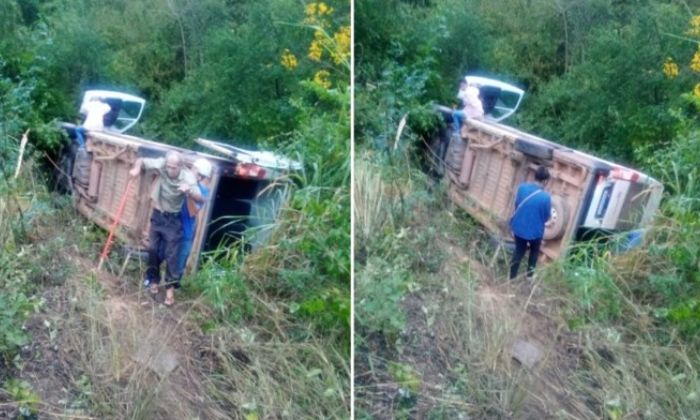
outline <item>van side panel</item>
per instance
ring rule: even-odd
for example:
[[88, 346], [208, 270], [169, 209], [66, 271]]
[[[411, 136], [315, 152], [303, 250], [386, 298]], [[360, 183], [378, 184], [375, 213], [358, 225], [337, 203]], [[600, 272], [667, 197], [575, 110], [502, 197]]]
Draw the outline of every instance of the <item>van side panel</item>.
[[552, 217], [546, 227], [542, 245], [541, 260], [550, 261], [565, 255], [570, 243], [589, 230], [603, 230], [610, 232], [637, 229], [649, 223], [658, 209], [664, 187], [657, 181], [636, 171], [498, 123], [470, 119], [463, 123], [459, 139], [452, 138], [449, 145], [446, 160], [449, 197], [494, 234], [506, 240], [513, 240], [508, 223], [514, 209], [515, 192], [520, 183], [528, 181], [533, 182], [536, 168], [542, 164], [550, 169], [551, 178], [545, 189], [552, 195]]
[[[92, 159], [90, 183], [87, 190], [95, 195], [83, 194], [80, 190], [76, 196], [76, 207], [83, 215], [105, 229], [110, 229], [118, 214], [119, 206], [125, 194], [129, 193], [115, 235], [124, 241], [140, 243], [144, 246], [147, 236], [143, 232], [145, 207], [150, 205], [149, 191], [144, 182], [144, 176], [132, 180], [130, 191], [126, 192], [129, 181], [129, 172], [137, 156], [137, 148], [127, 144], [119, 144], [103, 140], [89, 133], [87, 137], [86, 148]], [[99, 174], [94, 172], [99, 168]]]
[[515, 194], [518, 186], [523, 182], [533, 182], [535, 171], [540, 164], [549, 167], [552, 177], [546, 189], [553, 197], [553, 204], [556, 222], [546, 229], [542, 249], [542, 259], [550, 261], [561, 256], [574, 236], [584, 201], [591, 184], [592, 173], [588, 160], [579, 158], [568, 149], [559, 149], [550, 144], [520, 132], [504, 130], [486, 123], [468, 122], [462, 127], [462, 141], [465, 145], [463, 153], [460, 147], [451, 147], [451, 159], [455, 162], [459, 157], [457, 153], [461, 152], [462, 165], [448, 165], [448, 177], [450, 181], [448, 193], [452, 200], [498, 236], [512, 240], [509, 223], [514, 207]]

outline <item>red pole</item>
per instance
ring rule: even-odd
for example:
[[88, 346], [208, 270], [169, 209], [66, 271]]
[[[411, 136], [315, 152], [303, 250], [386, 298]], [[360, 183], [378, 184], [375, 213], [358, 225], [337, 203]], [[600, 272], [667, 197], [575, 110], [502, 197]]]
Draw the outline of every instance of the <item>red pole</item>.
[[115, 230], [119, 223], [124, 210], [127, 199], [129, 195], [131, 185], [134, 179], [133, 177], [129, 177], [125, 191], [121, 199], [118, 210], [112, 225], [106, 242], [103, 248], [97, 270], [100, 271], [103, 264], [111, 248], [112, 243]]

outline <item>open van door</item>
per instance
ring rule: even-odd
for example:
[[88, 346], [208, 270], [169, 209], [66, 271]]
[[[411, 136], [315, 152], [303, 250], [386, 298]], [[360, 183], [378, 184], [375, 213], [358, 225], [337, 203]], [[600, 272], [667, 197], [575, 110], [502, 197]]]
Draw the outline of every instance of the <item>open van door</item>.
[[111, 110], [104, 116], [104, 131], [111, 132], [124, 133], [130, 128], [138, 122], [142, 114], [146, 101], [139, 97], [121, 92], [101, 90], [89, 90], [85, 92], [80, 109], [81, 114], [84, 114], [84, 110], [86, 106], [93, 98], [98, 97], [110, 106]]
[[272, 232], [272, 228], [282, 207], [289, 197], [290, 189], [289, 174], [302, 169], [301, 163], [269, 151], [256, 151], [248, 150], [223, 142], [197, 138], [196, 142], [206, 148], [224, 156], [233, 165], [223, 165], [216, 183], [211, 192], [211, 211], [208, 217], [209, 222], [201, 250], [209, 251], [226, 242], [228, 238], [246, 237], [247, 245], [254, 249], [265, 243]]
[[512, 85], [498, 80], [475, 76], [465, 76], [464, 79], [468, 84], [478, 87], [480, 92], [480, 97], [484, 111], [485, 117], [489, 121], [499, 122], [507, 118], [517, 110], [521, 102], [524, 95], [524, 90]]

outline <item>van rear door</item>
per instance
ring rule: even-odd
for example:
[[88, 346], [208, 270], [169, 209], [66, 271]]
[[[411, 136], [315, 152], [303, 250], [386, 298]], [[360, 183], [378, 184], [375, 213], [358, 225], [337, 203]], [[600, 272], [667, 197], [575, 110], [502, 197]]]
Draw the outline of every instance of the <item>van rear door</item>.
[[236, 241], [245, 235], [247, 246], [254, 249], [265, 243], [278, 216], [280, 210], [288, 196], [290, 183], [287, 175], [302, 168], [303, 164], [268, 151], [253, 151], [240, 148], [226, 143], [199, 138], [197, 143], [226, 157], [231, 164], [222, 169], [216, 188], [212, 193], [212, 208], [202, 250], [209, 251], [229, 242]]
[[636, 229], [648, 223], [659, 204], [663, 190], [662, 184], [652, 178], [631, 169], [620, 167], [614, 167], [607, 176], [599, 174], [591, 201], [582, 227], [593, 229], [600, 229], [608, 231], [626, 231]]

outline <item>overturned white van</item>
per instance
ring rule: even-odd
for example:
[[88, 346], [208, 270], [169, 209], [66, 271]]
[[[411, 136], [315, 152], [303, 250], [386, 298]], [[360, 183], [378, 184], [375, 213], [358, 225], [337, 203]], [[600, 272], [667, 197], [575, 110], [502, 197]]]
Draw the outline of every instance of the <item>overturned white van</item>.
[[145, 249], [148, 245], [148, 232], [152, 205], [149, 193], [157, 175], [152, 171], [145, 171], [132, 183], [131, 190], [127, 192], [130, 170], [136, 158], [150, 158], [163, 157], [170, 150], [180, 151], [187, 167], [199, 158], [206, 158], [214, 168], [209, 186], [210, 198], [198, 214], [196, 231], [187, 270], [195, 269], [201, 253], [245, 239], [245, 244], [253, 249], [265, 241], [269, 229], [265, 229], [276, 220], [280, 208], [286, 199], [289, 186], [289, 174], [301, 169], [300, 163], [267, 151], [252, 151], [239, 148], [225, 142], [197, 139], [199, 144], [218, 155], [195, 151], [124, 134], [142, 115], [145, 100], [132, 95], [108, 91], [88, 91], [84, 95], [83, 104], [97, 96], [112, 108], [104, 117], [104, 130], [85, 132], [85, 150], [80, 152], [75, 133], [77, 127], [72, 124], [61, 124], [70, 140], [61, 159], [62, 186], [74, 195], [76, 208], [79, 212], [105, 229], [109, 229], [117, 216], [122, 197], [128, 194], [116, 235], [126, 243]]
[[657, 211], [663, 192], [663, 185], [651, 177], [633, 169], [570, 148], [499, 123], [517, 110], [524, 93], [520, 88], [486, 78], [470, 78], [479, 86], [486, 116], [483, 120], [469, 119], [462, 125], [460, 133], [453, 133], [451, 121], [452, 110], [445, 107], [436, 107], [445, 119], [445, 127], [433, 138], [428, 151], [434, 173], [447, 179], [450, 198], [498, 237], [508, 240], [512, 238], [508, 223], [514, 208], [515, 194], [520, 183], [534, 180], [534, 173], [539, 164], [548, 167], [552, 177], [546, 188], [552, 197], [552, 213], [550, 222], [546, 227], [540, 257], [548, 262], [565, 254], [571, 242], [598, 235], [634, 231], [647, 226]]

